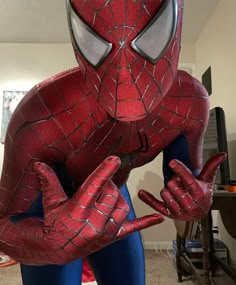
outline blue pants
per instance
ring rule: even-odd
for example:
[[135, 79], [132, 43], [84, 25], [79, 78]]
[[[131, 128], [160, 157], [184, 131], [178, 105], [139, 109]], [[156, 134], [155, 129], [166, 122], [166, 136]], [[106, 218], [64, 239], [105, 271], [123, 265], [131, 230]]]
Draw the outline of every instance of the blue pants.
[[[92, 269], [99, 285], [145, 285], [145, 279], [144, 256], [142, 243], [140, 233], [137, 232], [119, 241], [118, 241], [87, 257], [88, 262]], [[21, 269], [23, 285], [81, 285], [82, 267], [82, 260], [78, 260], [63, 266], [54, 265], [42, 266], [30, 266], [21, 264]], [[135, 214], [131, 202], [127, 187], [125, 185], [120, 189], [130, 207], [130, 212], [128, 218], [130, 220], [135, 218]]]

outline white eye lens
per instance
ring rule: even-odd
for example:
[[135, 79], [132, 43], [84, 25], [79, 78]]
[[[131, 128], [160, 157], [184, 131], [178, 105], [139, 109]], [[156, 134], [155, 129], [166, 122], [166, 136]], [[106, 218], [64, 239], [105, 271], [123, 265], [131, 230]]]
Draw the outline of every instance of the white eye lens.
[[83, 56], [92, 66], [97, 67], [98, 67], [110, 51], [112, 47], [112, 44], [107, 42], [98, 35], [88, 26], [81, 20], [73, 10], [74, 9], [70, 9], [69, 18], [72, 35], [75, 43], [77, 47]]
[[172, 40], [176, 30], [177, 21], [178, 5], [176, 0], [166, 0], [162, 5], [161, 9], [154, 18], [142, 32], [133, 40], [131, 44], [134, 50], [136, 51], [153, 63], [156, 63], [161, 56], [162, 56], [169, 44]]

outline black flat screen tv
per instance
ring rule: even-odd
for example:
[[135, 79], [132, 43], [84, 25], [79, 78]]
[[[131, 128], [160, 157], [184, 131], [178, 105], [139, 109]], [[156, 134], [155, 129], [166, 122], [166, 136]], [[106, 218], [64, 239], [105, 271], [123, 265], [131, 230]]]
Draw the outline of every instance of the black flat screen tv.
[[210, 111], [210, 115], [208, 124], [204, 138], [203, 151], [203, 162], [205, 163], [210, 157], [219, 152], [223, 152], [227, 153], [227, 158], [221, 165], [217, 173], [215, 184], [217, 190], [217, 186], [219, 187], [218, 189], [223, 189], [223, 185], [230, 184], [230, 179], [229, 160], [228, 156], [227, 137], [225, 118], [224, 110], [220, 107], [216, 107]]

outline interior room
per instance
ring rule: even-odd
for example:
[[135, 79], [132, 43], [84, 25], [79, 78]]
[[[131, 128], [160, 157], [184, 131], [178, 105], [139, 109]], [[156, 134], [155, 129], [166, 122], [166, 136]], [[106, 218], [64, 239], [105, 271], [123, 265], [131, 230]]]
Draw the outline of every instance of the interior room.
[[[77, 66], [69, 36], [64, 0], [38, 1], [23, 0], [19, 1], [10, 0], [6, 1], [1, 0], [0, 5], [0, 115], [0, 122], [3, 122], [3, 92], [8, 91], [29, 91], [34, 85], [60, 72]], [[218, 106], [224, 109], [227, 132], [228, 152], [231, 180], [236, 180], [236, 162], [234, 158], [236, 154], [236, 135], [235, 88], [236, 40], [234, 36], [235, 32], [236, 20], [235, 16], [236, 4], [235, 0], [185, 0], [185, 6], [182, 45], [179, 68], [188, 72], [200, 81], [205, 71], [211, 66], [212, 93], [210, 97], [211, 109]], [[147, 285], [153, 285], [178, 284], [177, 276], [172, 248], [172, 241], [176, 239], [176, 229], [173, 221], [167, 219], [164, 223], [142, 231], [142, 235], [147, 261]], [[137, 198], [138, 189], [146, 189], [157, 197], [163, 187], [162, 164], [162, 154], [156, 159], [143, 167], [135, 169], [131, 174], [128, 181], [128, 186], [137, 216], [142, 216], [154, 212], [149, 207], [145, 205]], [[213, 214], [213, 222], [219, 232], [214, 235], [224, 243], [228, 249], [230, 266], [236, 270], [236, 240], [231, 237], [224, 227], [219, 211], [215, 210]], [[0, 268], [1, 285], [22, 285], [18, 265], [6, 268]], [[4, 148], [4, 141], [3, 134], [1, 134], [0, 155], [0, 167], [2, 167]], [[193, 284], [190, 277], [183, 284]], [[167, 280], [165, 276], [171, 276], [171, 280]]]

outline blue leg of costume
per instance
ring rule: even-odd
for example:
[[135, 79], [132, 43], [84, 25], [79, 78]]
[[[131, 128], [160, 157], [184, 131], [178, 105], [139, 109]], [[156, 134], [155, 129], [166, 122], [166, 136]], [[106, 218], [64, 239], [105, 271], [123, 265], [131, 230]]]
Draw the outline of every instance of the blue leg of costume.
[[82, 269], [82, 259], [78, 260], [63, 266], [54, 265], [42, 266], [33, 266], [25, 265], [21, 264], [21, 270], [23, 285], [81, 285]]
[[[93, 270], [99, 285], [145, 285], [145, 277], [144, 256], [142, 243], [140, 233], [138, 231], [124, 239], [106, 247], [100, 251], [91, 255], [87, 259]], [[52, 265], [46, 266], [37, 266], [21, 265], [21, 269], [23, 285], [81, 285], [82, 261], [79, 260], [63, 266]], [[127, 202], [129, 203], [130, 209], [129, 219], [134, 219], [135, 217], [134, 211], [131, 202], [127, 187], [125, 185], [121, 190]]]

